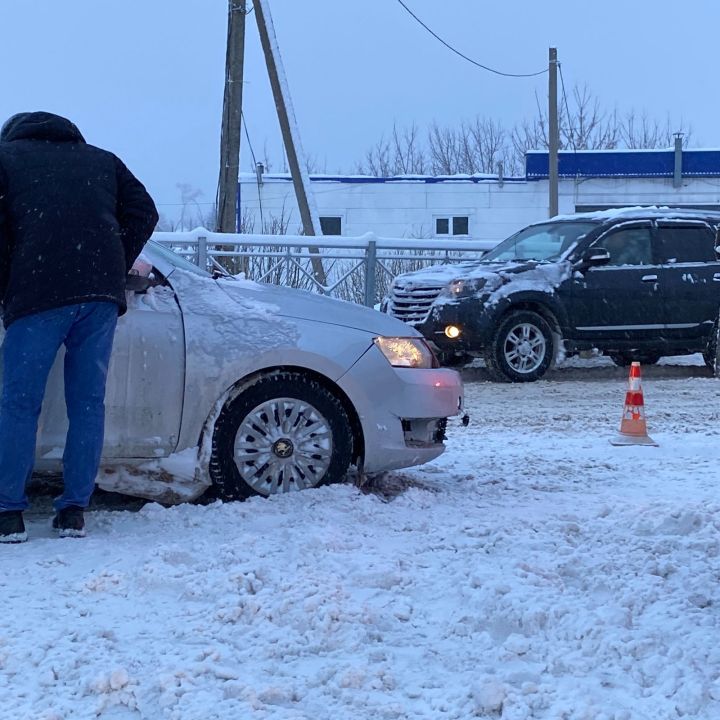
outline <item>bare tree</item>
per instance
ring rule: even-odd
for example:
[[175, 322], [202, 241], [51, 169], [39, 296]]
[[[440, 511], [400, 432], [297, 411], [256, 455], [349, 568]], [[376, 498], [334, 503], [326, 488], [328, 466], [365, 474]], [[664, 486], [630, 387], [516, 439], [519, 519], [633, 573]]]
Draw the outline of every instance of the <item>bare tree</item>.
[[692, 128], [684, 125], [683, 121], [676, 125], [674, 130], [668, 115], [663, 123], [650, 119], [645, 111], [639, 117], [634, 110], [629, 112], [621, 119], [620, 132], [623, 144], [629, 148], [651, 148], [670, 147], [674, 145], [674, 137], [676, 133], [681, 133], [684, 147], [688, 145], [692, 137]]
[[364, 160], [356, 165], [356, 171], [361, 174], [369, 174], [382, 177], [411, 174], [424, 174], [429, 170], [426, 152], [422, 144], [418, 127], [413, 123], [410, 127], [400, 129], [394, 124], [391, 136], [387, 140], [383, 137], [366, 152]]
[[[575, 85], [568, 98], [563, 96], [559, 109], [560, 131], [560, 149], [572, 149], [577, 150], [622, 148], [635, 149], [661, 148], [672, 146], [674, 132], [669, 117], [663, 123], [650, 119], [646, 113], [639, 115], [634, 109], [622, 115], [616, 110], [603, 110], [600, 100], [592, 94], [587, 85], [579, 86]], [[547, 112], [538, 102], [537, 115], [532, 121], [524, 121], [512, 130], [512, 140], [517, 162], [522, 162], [526, 151], [532, 149], [546, 149], [548, 145], [547, 126]], [[684, 134], [683, 141], [687, 147], [692, 135], [692, 130], [681, 122], [676, 130]]]
[[430, 162], [430, 168], [433, 174], [450, 175], [463, 171], [460, 169], [462, 154], [461, 132], [449, 127], [440, 127], [437, 122], [433, 122], [428, 131], [428, 139]]

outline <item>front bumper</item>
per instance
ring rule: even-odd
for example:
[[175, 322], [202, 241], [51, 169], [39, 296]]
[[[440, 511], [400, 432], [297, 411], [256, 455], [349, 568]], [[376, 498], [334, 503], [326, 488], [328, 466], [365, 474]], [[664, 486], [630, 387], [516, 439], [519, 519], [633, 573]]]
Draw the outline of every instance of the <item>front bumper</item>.
[[463, 406], [463, 391], [462, 380], [456, 371], [445, 369], [416, 369], [392, 367], [381, 353], [373, 345], [337, 383], [352, 401], [358, 413], [364, 436], [364, 470], [371, 473], [419, 465], [437, 457], [444, 451], [445, 418], [459, 414]]
[[[415, 329], [419, 331], [438, 353], [446, 355], [480, 354], [489, 341], [492, 331], [492, 319], [482, 303], [472, 298], [472, 302], [462, 301], [455, 303], [449, 303], [434, 307], [429, 316], [423, 323], [412, 325]], [[445, 329], [450, 325], [460, 328], [461, 334], [456, 338], [450, 338], [445, 333]]]

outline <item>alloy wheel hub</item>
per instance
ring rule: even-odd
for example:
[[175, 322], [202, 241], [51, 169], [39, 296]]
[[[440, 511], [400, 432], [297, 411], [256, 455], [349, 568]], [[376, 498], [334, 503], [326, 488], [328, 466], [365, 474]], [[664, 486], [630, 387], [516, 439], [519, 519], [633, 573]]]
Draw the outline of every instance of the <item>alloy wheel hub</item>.
[[512, 369], [519, 373], [529, 373], [535, 371], [543, 362], [546, 352], [546, 342], [541, 330], [531, 323], [521, 323], [513, 328], [508, 334], [504, 346], [505, 360]]

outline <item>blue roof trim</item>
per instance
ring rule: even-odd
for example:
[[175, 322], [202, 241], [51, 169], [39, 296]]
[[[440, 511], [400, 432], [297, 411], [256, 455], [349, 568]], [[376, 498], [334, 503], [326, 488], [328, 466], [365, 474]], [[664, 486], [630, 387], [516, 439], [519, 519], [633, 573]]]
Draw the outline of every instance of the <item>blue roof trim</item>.
[[[314, 182], [334, 182], [352, 184], [404, 183], [418, 183], [433, 184], [450, 182], [467, 183], [498, 182], [498, 176], [405, 176], [383, 177], [328, 175], [310, 175], [310, 180]], [[282, 180], [292, 182], [291, 175], [284, 175], [265, 174], [265, 180]], [[526, 182], [526, 177], [504, 177], [503, 182]], [[252, 182], [256, 181], [253, 175]]]
[[[646, 151], [589, 151], [573, 152], [565, 151], [559, 153], [558, 164], [560, 177], [674, 177], [674, 149]], [[682, 150], [682, 175], [686, 177], [720, 177], [720, 150]], [[549, 158], [548, 153], [540, 152], [531, 152], [526, 154], [526, 175], [528, 180], [548, 179]]]

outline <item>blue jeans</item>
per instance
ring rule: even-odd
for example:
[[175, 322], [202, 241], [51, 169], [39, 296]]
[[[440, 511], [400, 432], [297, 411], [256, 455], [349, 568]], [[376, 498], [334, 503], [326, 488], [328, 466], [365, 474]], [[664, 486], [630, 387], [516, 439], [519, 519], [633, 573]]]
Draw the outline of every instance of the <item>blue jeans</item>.
[[64, 342], [66, 349], [64, 367], [65, 397], [69, 426], [63, 457], [64, 492], [54, 503], [56, 511], [69, 506], [87, 507], [94, 488], [104, 439], [104, 403], [106, 379], [118, 313], [118, 305], [110, 302], [89, 302], [61, 307], [20, 318], [12, 323], [6, 333], [3, 348], [3, 378], [0, 405], [0, 511], [23, 510], [28, 507], [25, 487], [33, 469], [38, 422], [48, 376], [60, 347]]

